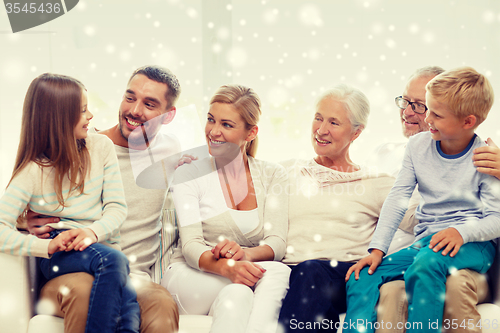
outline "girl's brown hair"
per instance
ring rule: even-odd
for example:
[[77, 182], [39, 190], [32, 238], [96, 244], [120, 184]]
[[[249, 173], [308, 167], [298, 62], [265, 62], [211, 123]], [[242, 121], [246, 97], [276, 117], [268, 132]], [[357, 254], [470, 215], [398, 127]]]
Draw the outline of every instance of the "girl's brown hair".
[[34, 79], [29, 87], [24, 101], [20, 141], [13, 173], [11, 180], [32, 161], [42, 167], [52, 167], [55, 174], [54, 187], [59, 204], [65, 208], [62, 190], [62, 185], [65, 178], [70, 179], [70, 192], [78, 189], [81, 195], [84, 190], [85, 175], [90, 171], [90, 156], [84, 139], [75, 139], [74, 130], [80, 119], [82, 103], [82, 93], [85, 88], [81, 82], [71, 77], [55, 74], [45, 73]]
[[[258, 96], [253, 89], [240, 85], [224, 85], [219, 88], [211, 99], [210, 104], [217, 103], [223, 103], [230, 104], [235, 108], [246, 123], [246, 129], [248, 130], [257, 125], [261, 112], [261, 102]], [[255, 139], [246, 144], [246, 154], [255, 158], [258, 142], [258, 137], [255, 137]]]

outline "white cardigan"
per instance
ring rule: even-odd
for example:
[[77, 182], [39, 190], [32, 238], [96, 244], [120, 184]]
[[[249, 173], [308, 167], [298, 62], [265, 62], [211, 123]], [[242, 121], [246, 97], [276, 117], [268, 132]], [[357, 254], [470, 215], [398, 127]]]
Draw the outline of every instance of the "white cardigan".
[[288, 197], [285, 192], [288, 178], [285, 169], [277, 164], [259, 160], [249, 157], [248, 161], [257, 201], [259, 221], [258, 226], [250, 232], [243, 234], [232, 218], [225, 201], [216, 170], [206, 175], [206, 164], [212, 162], [206, 159], [182, 166], [177, 172], [185, 175], [189, 174], [190, 179], [173, 187], [174, 199], [178, 220], [180, 239], [179, 245], [174, 251], [170, 263], [186, 261], [191, 267], [199, 269], [199, 259], [203, 253], [210, 250], [223, 239], [227, 239], [235, 241], [244, 248], [268, 244], [274, 252], [274, 260], [281, 260], [285, 254], [288, 223]]

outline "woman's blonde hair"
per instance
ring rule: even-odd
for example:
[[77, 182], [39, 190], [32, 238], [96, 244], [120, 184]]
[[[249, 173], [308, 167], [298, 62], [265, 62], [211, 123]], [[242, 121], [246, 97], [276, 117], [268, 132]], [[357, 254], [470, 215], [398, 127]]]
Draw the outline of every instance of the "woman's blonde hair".
[[[220, 103], [231, 104], [237, 111], [246, 123], [246, 129], [249, 130], [258, 123], [261, 112], [261, 103], [260, 99], [253, 89], [240, 85], [224, 85], [219, 88], [211, 99], [209, 104]], [[258, 144], [258, 139], [256, 135], [255, 139], [246, 144], [246, 154], [255, 158]]]
[[12, 177], [10, 181], [32, 161], [42, 167], [52, 167], [55, 174], [54, 190], [60, 206], [65, 207], [62, 191], [62, 185], [65, 178], [70, 180], [70, 192], [78, 189], [81, 195], [84, 190], [85, 175], [90, 171], [90, 156], [84, 139], [76, 139], [74, 130], [80, 119], [82, 110], [82, 93], [85, 88], [81, 82], [71, 77], [56, 74], [46, 73], [34, 79], [29, 87], [24, 101], [20, 141]]

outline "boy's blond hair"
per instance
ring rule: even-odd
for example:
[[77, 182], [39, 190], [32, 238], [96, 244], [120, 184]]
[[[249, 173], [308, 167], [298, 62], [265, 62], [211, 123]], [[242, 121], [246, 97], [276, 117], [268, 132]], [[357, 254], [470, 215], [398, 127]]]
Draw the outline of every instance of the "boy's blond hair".
[[486, 77], [470, 67], [461, 67], [455, 69], [449, 70], [437, 76], [427, 83], [426, 90], [440, 102], [447, 104], [449, 110], [454, 113], [457, 117], [465, 117], [469, 115], [473, 115], [477, 118], [475, 128], [485, 120], [492, 106], [494, 99], [494, 93], [491, 85], [489, 81]]

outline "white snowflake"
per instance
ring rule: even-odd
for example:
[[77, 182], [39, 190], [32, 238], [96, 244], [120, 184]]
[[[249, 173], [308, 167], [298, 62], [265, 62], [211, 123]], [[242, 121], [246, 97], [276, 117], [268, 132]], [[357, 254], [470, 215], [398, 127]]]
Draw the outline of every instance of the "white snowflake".
[[227, 52], [227, 56], [226, 58], [229, 64], [235, 68], [240, 68], [245, 66], [247, 62], [248, 58], [247, 53], [245, 49], [241, 47], [233, 47]]
[[198, 17], [198, 13], [197, 12], [194, 8], [190, 7], [188, 9], [187, 7], [186, 14], [192, 19], [196, 19]]
[[323, 25], [323, 21], [321, 17], [321, 11], [318, 7], [318, 6], [312, 4], [308, 4], [303, 6], [299, 9], [298, 17], [299, 15], [299, 21], [306, 26], [314, 26], [318, 27]]

